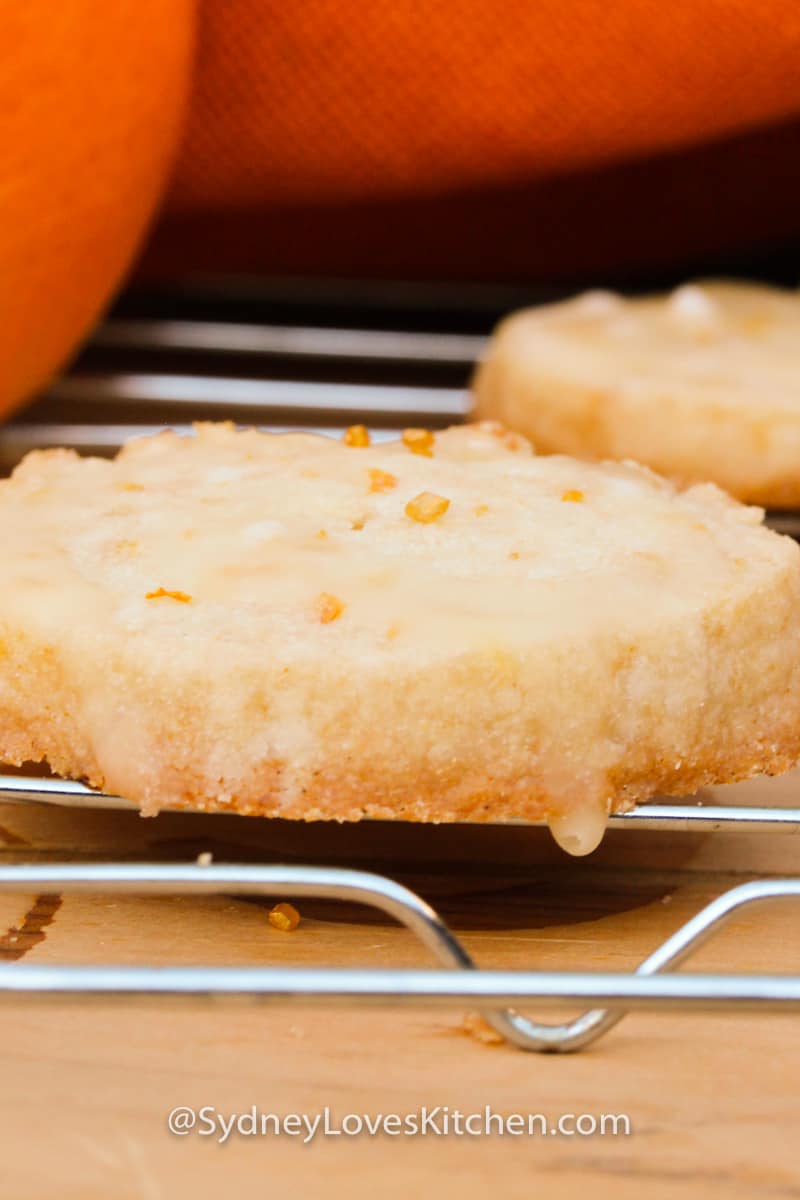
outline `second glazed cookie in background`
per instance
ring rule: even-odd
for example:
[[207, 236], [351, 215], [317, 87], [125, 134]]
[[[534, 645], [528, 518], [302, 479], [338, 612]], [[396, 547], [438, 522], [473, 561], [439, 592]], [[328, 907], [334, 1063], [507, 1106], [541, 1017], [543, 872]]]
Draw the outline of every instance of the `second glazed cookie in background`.
[[569, 301], [516, 313], [499, 326], [473, 384], [478, 415], [499, 419], [532, 438], [539, 453], [567, 453], [586, 458], [634, 459], [682, 483], [711, 480], [739, 499], [772, 507], [800, 507], [800, 293], [730, 281], [686, 285], [669, 295], [629, 299], [608, 292], [590, 292]]

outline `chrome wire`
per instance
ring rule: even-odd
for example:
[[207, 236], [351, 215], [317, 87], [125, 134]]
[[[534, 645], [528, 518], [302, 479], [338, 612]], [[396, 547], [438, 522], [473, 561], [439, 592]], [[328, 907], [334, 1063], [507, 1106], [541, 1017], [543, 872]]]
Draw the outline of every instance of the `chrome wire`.
[[[385, 912], [409, 929], [449, 970], [197, 967], [131, 967], [62, 965], [0, 965], [0, 995], [156, 996], [173, 995], [240, 995], [275, 1000], [373, 1001], [397, 1005], [466, 1002], [480, 1005], [488, 1022], [508, 1041], [525, 1050], [570, 1052], [590, 1045], [630, 1011], [648, 1009], [739, 1011], [800, 1011], [800, 976], [699, 975], [663, 978], [710, 938], [711, 934], [743, 909], [774, 900], [800, 897], [800, 879], [749, 882], [724, 893], [684, 925], [645, 960], [634, 974], [482, 971], [436, 911], [412, 891], [383, 876], [354, 870], [298, 866], [114, 864], [14, 865], [0, 867], [0, 893], [26, 890], [181, 895], [237, 894], [323, 898], [362, 903]], [[533, 1000], [547, 1007], [583, 1002], [598, 1005], [567, 1024], [545, 1025], [502, 1006]]]
[[[608, 828], [615, 830], [645, 829], [661, 832], [751, 832], [800, 834], [800, 807], [784, 808], [773, 806], [728, 806], [687, 801], [683, 803], [649, 803], [623, 814], [611, 815]], [[138, 806], [118, 796], [96, 791], [79, 782], [57, 778], [39, 778], [11, 775], [0, 775], [0, 802], [32, 802], [138, 811]], [[518, 820], [504, 823], [523, 826], [542, 825], [546, 823]], [[219, 814], [203, 814], [212, 817]]]
[[112, 350], [194, 352], [218, 355], [238, 355], [309, 359], [318, 358], [397, 363], [443, 364], [471, 369], [488, 344], [488, 338], [477, 335], [359, 328], [264, 324], [248, 322], [166, 319], [117, 319], [102, 324], [93, 334], [92, 345]]
[[88, 403], [106, 407], [125, 402], [157, 411], [169, 405], [182, 406], [211, 405], [222, 414], [229, 408], [253, 408], [265, 413], [290, 412], [300, 417], [328, 413], [340, 417], [346, 414], [367, 420], [417, 417], [448, 422], [463, 420], [471, 405], [467, 392], [462, 388], [263, 379], [198, 375], [115, 371], [67, 375], [55, 381], [46, 392], [48, 399], [59, 404]]

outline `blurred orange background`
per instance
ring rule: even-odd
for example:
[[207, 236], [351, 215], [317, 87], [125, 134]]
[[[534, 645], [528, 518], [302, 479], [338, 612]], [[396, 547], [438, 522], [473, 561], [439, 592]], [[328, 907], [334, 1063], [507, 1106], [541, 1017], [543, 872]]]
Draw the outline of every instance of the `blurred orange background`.
[[0, 406], [6, 409], [35, 390], [62, 363], [116, 292], [156, 211], [161, 218], [137, 267], [140, 279], [175, 280], [201, 272], [335, 274], [433, 278], [549, 280], [616, 272], [794, 237], [800, 230], [800, 6], [786, 0], [675, 0], [670, 6], [639, 0], [610, 5], [592, 0], [504, 0], [504, 4], [462, 0], [433, 5], [407, 0], [364, 5], [348, 0], [311, 0], [299, 6], [264, 0], [119, 0], [101, 7], [91, 0], [33, 0], [26, 5], [0, 0], [0, 134], [5, 152], [0, 230]]

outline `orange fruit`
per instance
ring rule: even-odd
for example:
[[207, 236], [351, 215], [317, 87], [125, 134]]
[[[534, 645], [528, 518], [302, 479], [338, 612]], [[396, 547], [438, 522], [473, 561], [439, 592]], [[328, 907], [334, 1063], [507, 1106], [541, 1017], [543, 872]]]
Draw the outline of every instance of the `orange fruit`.
[[117, 286], [145, 230], [164, 183], [181, 126], [192, 57], [194, 0], [117, 0], [99, 5], [96, 0], [0, 0], [0, 329], [0, 415], [41, 386], [88, 331]]

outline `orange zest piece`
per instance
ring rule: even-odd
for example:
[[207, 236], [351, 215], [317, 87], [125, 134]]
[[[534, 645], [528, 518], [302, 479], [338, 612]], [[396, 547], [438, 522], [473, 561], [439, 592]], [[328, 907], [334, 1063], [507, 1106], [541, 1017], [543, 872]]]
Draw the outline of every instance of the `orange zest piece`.
[[447, 512], [451, 502], [446, 498], [430, 492], [422, 492], [407, 503], [405, 507], [406, 516], [419, 523], [431, 523], [437, 520]]
[[275, 928], [283, 932], [290, 932], [296, 929], [300, 922], [300, 915], [298, 911], [292, 904], [285, 902], [281, 902], [273, 907], [268, 914], [269, 923]]
[[172, 590], [159, 587], [159, 588], [146, 594], [146, 599], [151, 600], [156, 599], [169, 598], [184, 604], [191, 603], [192, 599], [191, 595], [179, 590]]
[[317, 598], [315, 605], [320, 623], [325, 624], [330, 623], [338, 618], [344, 610], [345, 606], [343, 602], [337, 597], [329, 593], [321, 593]]
[[563, 492], [561, 497], [562, 501], [579, 503], [583, 501], [585, 497], [583, 491], [575, 489], [570, 489]]
[[392, 490], [397, 484], [397, 478], [393, 474], [377, 469], [369, 469], [370, 484], [369, 491], [373, 493], [386, 492]]
[[430, 431], [420, 428], [406, 428], [402, 435], [402, 442], [412, 453], [431, 458], [433, 454], [434, 436]]
[[357, 448], [364, 448], [370, 446], [370, 435], [368, 429], [363, 425], [353, 425], [346, 430], [343, 436], [343, 441], [345, 445]]

